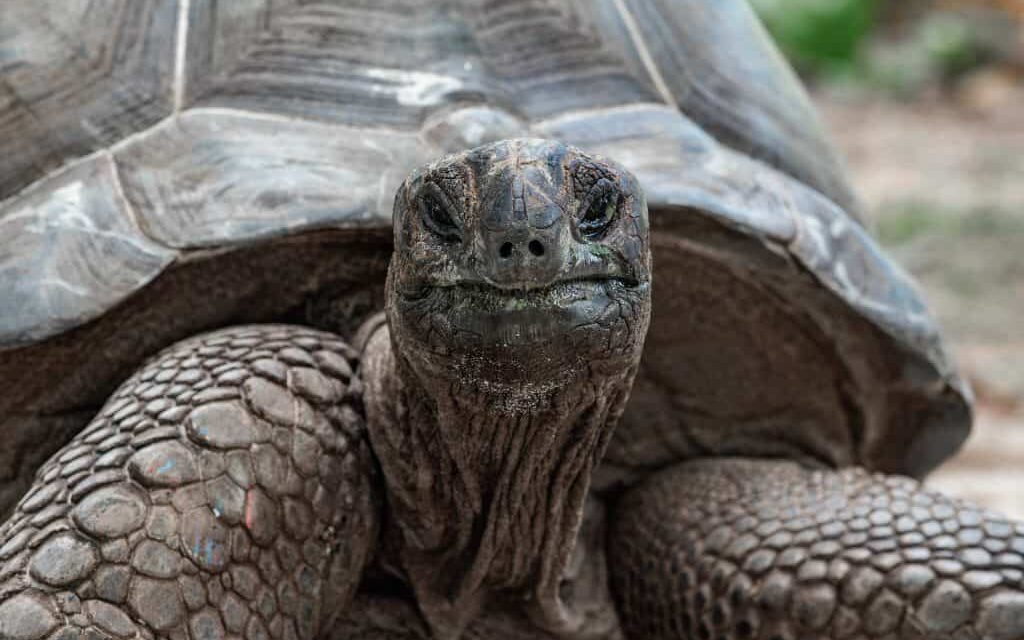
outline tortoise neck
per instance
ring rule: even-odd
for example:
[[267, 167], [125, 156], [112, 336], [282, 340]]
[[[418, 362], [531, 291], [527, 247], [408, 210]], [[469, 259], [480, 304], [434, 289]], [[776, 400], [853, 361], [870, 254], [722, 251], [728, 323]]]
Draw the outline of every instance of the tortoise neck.
[[529, 612], [538, 623], [554, 630], [573, 626], [558, 597], [558, 585], [573, 551], [594, 464], [599, 460], [626, 401], [635, 368], [577, 379], [518, 411], [486, 389], [435, 377], [426, 382], [390, 343], [375, 339], [368, 347], [366, 374], [370, 438], [385, 478], [390, 518], [400, 550], [398, 559], [417, 596], [420, 607], [437, 637], [455, 637], [492, 592], [519, 593], [530, 603]]

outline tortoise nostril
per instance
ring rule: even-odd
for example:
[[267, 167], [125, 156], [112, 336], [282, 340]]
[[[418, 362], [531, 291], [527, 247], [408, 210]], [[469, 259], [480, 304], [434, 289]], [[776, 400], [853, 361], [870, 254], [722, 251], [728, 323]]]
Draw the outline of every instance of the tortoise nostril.
[[500, 246], [499, 253], [500, 257], [505, 258], [509, 258], [512, 254], [513, 250], [513, 246], [511, 242], [506, 242]]
[[535, 256], [542, 256], [545, 252], [543, 244], [537, 240], [533, 240], [529, 242], [528, 247], [529, 251]]

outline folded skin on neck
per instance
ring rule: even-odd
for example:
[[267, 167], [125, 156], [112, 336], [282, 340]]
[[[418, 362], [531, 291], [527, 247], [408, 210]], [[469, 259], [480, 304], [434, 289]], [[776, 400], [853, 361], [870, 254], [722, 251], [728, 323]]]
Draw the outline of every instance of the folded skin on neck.
[[397, 563], [412, 587], [424, 617], [437, 637], [457, 637], [492, 594], [516, 595], [538, 626], [563, 631], [579, 623], [559, 598], [558, 587], [573, 550], [593, 469], [625, 404], [642, 348], [650, 307], [650, 264], [645, 206], [632, 175], [556, 142], [511, 140], [450, 157], [416, 174], [400, 189], [395, 208], [396, 242], [387, 287], [388, 329], [378, 331], [367, 345], [363, 367], [371, 442], [384, 472], [390, 516], [398, 541]]

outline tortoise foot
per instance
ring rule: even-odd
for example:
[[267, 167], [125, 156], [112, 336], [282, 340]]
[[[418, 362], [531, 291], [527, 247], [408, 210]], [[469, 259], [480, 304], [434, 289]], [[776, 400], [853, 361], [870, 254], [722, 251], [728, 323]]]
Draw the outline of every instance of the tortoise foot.
[[1024, 526], [925, 489], [913, 480], [855, 470], [808, 470], [793, 463], [764, 460], [719, 459], [687, 462], [659, 473], [625, 495], [612, 522], [609, 557], [613, 588], [627, 635], [634, 638], [762, 638], [766, 639], [857, 638], [978, 638], [1008, 640], [1024, 636]]
[[354, 351], [332, 335], [296, 327], [256, 326], [218, 331], [171, 347], [149, 362], [121, 386], [87, 428], [42, 467], [32, 488], [0, 530], [0, 639], [9, 640], [96, 638], [314, 638], [351, 599], [376, 536], [377, 513], [363, 422], [357, 410], [359, 386], [352, 378]]

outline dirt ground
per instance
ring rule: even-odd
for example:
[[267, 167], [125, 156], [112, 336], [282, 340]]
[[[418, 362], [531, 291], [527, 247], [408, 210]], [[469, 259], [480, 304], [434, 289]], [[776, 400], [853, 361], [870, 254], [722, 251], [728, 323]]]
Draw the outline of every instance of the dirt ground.
[[866, 204], [873, 232], [899, 261], [916, 276], [978, 398], [974, 433], [961, 453], [929, 478], [930, 485], [1024, 519], [1024, 87], [979, 87], [965, 100], [910, 103], [816, 96], [825, 121], [845, 155], [856, 186]]

